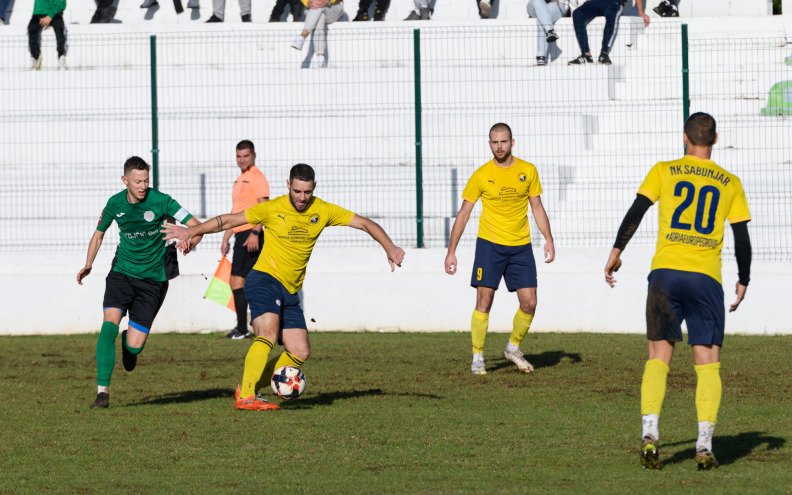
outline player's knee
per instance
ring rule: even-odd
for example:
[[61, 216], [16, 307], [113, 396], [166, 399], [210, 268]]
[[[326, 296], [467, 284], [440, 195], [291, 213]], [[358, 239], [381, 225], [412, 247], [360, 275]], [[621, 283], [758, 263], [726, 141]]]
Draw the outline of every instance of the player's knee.
[[294, 356], [302, 361], [307, 361], [310, 355], [310, 348], [306, 348], [304, 349], [298, 349], [294, 351], [290, 351]]
[[530, 314], [534, 314], [536, 309], [537, 304], [537, 300], [534, 296], [534, 298], [530, 298], [520, 303], [520, 308], [523, 313]]

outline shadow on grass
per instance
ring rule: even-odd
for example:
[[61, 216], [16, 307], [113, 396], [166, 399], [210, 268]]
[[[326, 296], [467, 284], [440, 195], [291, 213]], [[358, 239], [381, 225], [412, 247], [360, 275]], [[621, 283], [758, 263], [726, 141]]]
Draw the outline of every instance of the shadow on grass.
[[[312, 397], [298, 400], [281, 402], [280, 406], [285, 409], [310, 408], [316, 406], [325, 406], [330, 405], [337, 400], [352, 399], [362, 397], [391, 395], [380, 389], [370, 389], [350, 392], [334, 392], [322, 393]], [[398, 396], [408, 396], [412, 398], [426, 398], [436, 400], [442, 399], [442, 397], [433, 394], [415, 393], [399, 393]]]
[[[779, 437], [767, 436], [762, 432], [753, 431], [741, 433], [737, 435], [717, 436], [713, 437], [713, 448], [716, 456], [721, 466], [731, 464], [754, 453], [781, 449], [786, 444], [786, 439]], [[695, 455], [695, 439], [668, 444], [666, 446], [673, 446], [690, 444], [694, 447], [677, 452], [670, 458], [661, 461], [665, 465], [681, 463], [692, 463]], [[762, 445], [767, 445], [764, 449], [757, 451]], [[661, 441], [661, 450], [663, 445]]]
[[[558, 365], [562, 360], [566, 359], [573, 363], [578, 363], [582, 361], [579, 353], [567, 353], [562, 350], [558, 351], [548, 351], [535, 355], [524, 355], [527, 360], [533, 365], [535, 369], [552, 367]], [[509, 367], [514, 367], [513, 363], [502, 358], [495, 366], [488, 367], [488, 371], [494, 371]]]
[[214, 388], [203, 390], [194, 390], [165, 394], [146, 398], [139, 401], [127, 404], [127, 406], [155, 405], [176, 404], [215, 399], [220, 398], [233, 398], [234, 394], [233, 390], [225, 388]]

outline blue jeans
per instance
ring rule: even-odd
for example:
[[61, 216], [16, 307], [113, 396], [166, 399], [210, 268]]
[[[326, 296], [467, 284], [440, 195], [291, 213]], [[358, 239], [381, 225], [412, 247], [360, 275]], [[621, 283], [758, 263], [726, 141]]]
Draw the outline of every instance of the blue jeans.
[[602, 46], [602, 52], [606, 53], [610, 53], [616, 38], [618, 27], [618, 22], [624, 8], [619, 0], [589, 0], [576, 9], [572, 15], [575, 32], [582, 53], [590, 53], [586, 28], [589, 23], [597, 16], [605, 16], [606, 20], [603, 37]]

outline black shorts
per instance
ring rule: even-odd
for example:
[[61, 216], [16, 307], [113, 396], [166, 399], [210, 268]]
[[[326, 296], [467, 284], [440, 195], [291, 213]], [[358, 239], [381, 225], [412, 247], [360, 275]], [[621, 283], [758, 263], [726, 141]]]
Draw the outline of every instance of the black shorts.
[[111, 270], [106, 279], [106, 288], [103, 301], [103, 308], [119, 308], [124, 316], [129, 311], [129, 326], [145, 333], [149, 333], [150, 329], [157, 314], [163, 303], [168, 290], [168, 282], [139, 279]]
[[244, 244], [252, 231], [248, 230], [234, 234], [234, 243], [232, 264], [231, 275], [245, 277], [249, 274], [256, 262], [263, 246], [263, 230], [259, 235], [259, 250], [252, 252], [248, 251]]
[[482, 286], [497, 289], [502, 278], [505, 280], [507, 288], [511, 293], [522, 288], [537, 288], [537, 277], [536, 266], [531, 243], [519, 246], [509, 246], [496, 244], [481, 238], [477, 238], [473, 270], [471, 278], [471, 286], [476, 287]]

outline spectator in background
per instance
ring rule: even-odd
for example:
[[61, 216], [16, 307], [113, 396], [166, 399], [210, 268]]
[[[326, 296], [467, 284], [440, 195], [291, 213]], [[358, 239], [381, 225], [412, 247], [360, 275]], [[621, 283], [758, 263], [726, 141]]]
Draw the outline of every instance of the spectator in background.
[[[370, 20], [368, 13], [372, 4], [375, 0], [360, 0], [358, 11], [353, 21], [366, 21]], [[385, 16], [389, 8], [391, 0], [376, 0], [376, 5], [373, 21], [385, 21]]]
[[269, 22], [279, 22], [285, 10], [285, 8], [288, 4], [294, 22], [302, 21], [304, 18], [305, 7], [300, 0], [277, 0], [272, 10], [270, 17]]
[[416, 20], [431, 20], [432, 10], [429, 5], [429, 0], [415, 0], [415, 7], [413, 11], [404, 19], [405, 21]]
[[96, 0], [97, 7], [95, 12], [90, 22], [91, 23], [109, 23], [113, 18], [116, 10], [113, 4], [113, 0]]
[[662, 17], [679, 17], [678, 6], [680, 0], [663, 0], [652, 10]]
[[[225, 256], [229, 250], [229, 242], [233, 232], [235, 238], [234, 243], [230, 282], [237, 316], [237, 327], [226, 336], [230, 339], [244, 339], [250, 335], [248, 328], [248, 303], [244, 290], [245, 279], [255, 264], [263, 246], [263, 225], [245, 224], [225, 231], [221, 246], [221, 253]], [[269, 184], [263, 173], [255, 165], [256, 154], [253, 143], [247, 139], [238, 143], [236, 147], [236, 161], [241, 173], [234, 183], [232, 191], [232, 214], [243, 211], [259, 203], [269, 201]]]
[[0, 0], [0, 22], [5, 23], [7, 19], [6, 14], [8, 7], [9, 0]]
[[[210, 23], [224, 22], [225, 0], [213, 0], [213, 15], [205, 22]], [[252, 22], [251, 13], [251, 0], [239, 0], [240, 13], [242, 22]]]
[[[624, 8], [624, 0], [587, 0], [578, 7], [572, 15], [575, 32], [582, 54], [577, 58], [570, 61], [567, 65], [581, 65], [593, 63], [588, 43], [587, 26], [595, 17], [603, 15], [606, 19], [601, 50], [598, 60], [599, 64], [608, 65], [612, 64], [609, 54], [614, 44], [618, 29], [618, 23]], [[650, 19], [644, 12], [642, 0], [635, 0], [635, 4], [638, 14], [644, 21], [644, 26], [649, 26]]]
[[312, 42], [316, 60], [312, 67], [319, 68], [326, 68], [327, 64], [326, 53], [327, 45], [326, 41], [328, 29], [328, 25], [337, 21], [344, 15], [343, 0], [303, 0], [303, 3], [308, 9], [303, 31], [292, 41], [291, 46], [298, 51], [302, 50], [306, 38], [312, 33]]
[[543, 66], [547, 65], [550, 47], [550, 43], [554, 43], [559, 38], [554, 29], [554, 24], [562, 17], [570, 16], [571, 8], [577, 7], [579, 0], [567, 0], [563, 1], [553, 0], [529, 0], [527, 9], [530, 16], [537, 19], [537, 24], [541, 29], [537, 29], [537, 66]]
[[480, 19], [488, 19], [491, 7], [492, 1], [494, 0], [475, 0], [479, 13]]
[[32, 17], [28, 26], [29, 48], [32, 59], [32, 64], [31, 66], [33, 70], [40, 70], [43, 58], [41, 51], [41, 31], [47, 27], [52, 27], [56, 37], [59, 69], [66, 69], [66, 62], [67, 42], [65, 25], [63, 19], [63, 15], [66, 5], [66, 0], [35, 0]]

